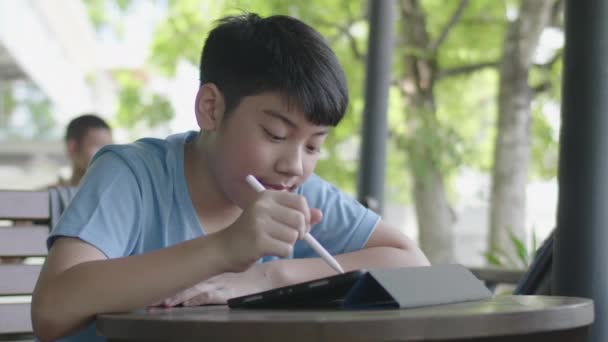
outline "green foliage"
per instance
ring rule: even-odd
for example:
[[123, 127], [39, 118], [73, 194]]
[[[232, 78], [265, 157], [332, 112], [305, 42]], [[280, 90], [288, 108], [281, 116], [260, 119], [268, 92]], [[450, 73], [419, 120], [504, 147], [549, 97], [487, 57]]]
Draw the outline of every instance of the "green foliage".
[[[402, 37], [407, 37], [405, 23], [407, 19], [400, 18], [397, 40], [394, 74], [404, 82], [410, 82], [416, 74], [407, 60], [407, 56], [415, 56], [436, 66], [439, 79], [435, 79], [434, 87], [423, 96], [430, 96], [434, 103], [425, 107], [415, 103], [406, 103], [404, 107], [391, 106], [389, 110], [401, 120], [401, 128], [392, 126], [393, 135], [400, 152], [408, 155], [407, 162], [411, 170], [420, 176], [426, 175], [431, 167], [438, 169], [445, 182], [447, 193], [455, 197], [451, 182], [464, 166], [486, 171], [491, 169], [495, 131], [496, 99], [498, 84], [498, 74], [495, 68], [489, 67], [463, 71], [472, 66], [490, 64], [496, 65], [501, 56], [503, 36], [506, 28], [505, 3], [501, 1], [473, 1], [466, 7], [457, 23], [453, 25], [436, 52], [432, 48], [444, 31], [459, 3], [436, 0], [421, 1], [430, 43], [424, 47], [414, 47]], [[443, 77], [444, 73], [454, 71], [458, 76]], [[410, 192], [407, 187], [400, 190]]]
[[170, 120], [174, 114], [173, 108], [167, 99], [157, 94], [142, 93], [142, 81], [134, 76], [134, 74], [129, 72], [119, 72], [116, 76], [118, 82], [121, 87], [119, 94], [119, 106], [117, 116], [117, 121], [119, 125], [129, 128], [134, 128], [139, 123], [143, 123], [150, 127], [155, 127]]
[[[441, 126], [445, 127], [443, 136], [445, 149], [438, 152], [446, 155], [447, 160], [443, 164], [442, 170], [446, 176], [459, 169], [463, 164], [483, 170], [491, 169], [494, 138], [496, 109], [495, 99], [498, 87], [498, 74], [496, 69], [490, 68], [456, 77], [445, 78], [436, 84], [437, 116]], [[442, 71], [475, 64], [499, 61], [501, 54], [503, 37], [506, 25], [504, 4], [500, 1], [470, 1], [457, 25], [452, 28], [450, 34], [438, 52], [438, 63]], [[442, 1], [425, 1], [429, 22], [429, 29], [435, 38], [447, 21], [446, 17], [452, 13], [458, 2], [453, 3], [451, 9], [443, 11], [443, 16], [431, 14], [441, 12]]]
[[496, 107], [495, 97], [497, 92], [498, 82], [498, 74], [495, 70], [489, 69], [469, 75], [444, 79], [436, 85], [436, 98], [438, 103], [437, 116], [440, 123], [450, 135], [447, 135], [443, 144], [447, 146], [445, 150], [439, 151], [446, 154], [447, 161], [442, 169], [446, 175], [451, 173], [463, 165], [485, 171], [490, 171], [492, 164], [495, 133]]
[[[149, 61], [154, 70], [165, 76], [173, 76], [178, 61], [183, 60], [198, 65], [203, 42], [216, 20], [226, 15], [252, 11], [264, 16], [275, 14], [287, 14], [307, 22], [325, 36], [346, 72], [351, 100], [345, 118], [339, 126], [333, 129], [328, 139], [316, 172], [346, 191], [354, 194], [358, 169], [357, 153], [360, 142], [360, 126], [364, 107], [365, 57], [367, 46], [368, 25], [366, 20], [368, 3], [364, 1], [333, 0], [298, 2], [283, 0], [224, 0], [214, 1], [192, 0], [170, 0], [160, 3], [167, 8], [167, 16], [155, 29]], [[488, 68], [454, 77], [445, 77], [435, 82], [433, 92], [435, 103], [435, 118], [423, 114], [415, 129], [408, 120], [415, 109], [406, 104], [397, 86], [391, 87], [388, 111], [390, 134], [387, 147], [387, 200], [402, 203], [409, 202], [410, 184], [410, 165], [416, 161], [407, 151], [417, 153], [426, 158], [421, 165], [413, 165], [413, 169], [424, 174], [429, 159], [438, 166], [445, 180], [453, 179], [463, 165], [483, 171], [491, 171], [497, 107], [498, 74], [495, 68]], [[445, 40], [436, 52], [417, 48], [406, 44], [402, 18], [398, 18], [393, 73], [395, 80], [406, 72], [405, 56], [412, 55], [435, 59], [440, 72], [483, 63], [498, 62], [501, 56], [504, 33], [509, 23], [506, 16], [507, 9], [517, 4], [513, 1], [477, 0], [470, 1], [458, 22], [451, 29]], [[547, 82], [553, 85], [541, 100], [535, 102], [532, 130], [533, 136], [532, 169], [535, 176], [546, 178], [555, 174], [555, 161], [552, 156], [556, 148], [555, 133], [542, 113], [543, 103], [559, 100], [561, 65], [560, 61], [543, 70], [535, 71], [531, 79], [531, 85]], [[119, 124], [131, 127], [141, 122], [151, 126], [172, 118], [172, 111], [166, 100], [157, 95], [145, 95], [141, 89], [143, 83], [132, 80], [121, 80]], [[423, 0], [422, 4], [431, 41], [436, 41], [458, 5], [459, 1]], [[98, 0], [85, 0], [94, 22], [105, 23], [111, 22], [102, 13], [108, 7]], [[117, 1], [116, 7], [123, 12], [129, 10], [132, 1]], [[410, 135], [418, 128], [415, 139]]]
[[[56, 123], [53, 113], [54, 109], [53, 104], [47, 96], [35, 85], [28, 81], [18, 81], [14, 82], [6, 82], [1, 89], [0, 96], [0, 134], [4, 137], [25, 138], [23, 137], [42, 139], [53, 137], [56, 132]], [[25, 126], [11, 122], [12, 115], [18, 111], [23, 115], [28, 116], [24, 121], [29, 123]], [[18, 92], [22, 96], [16, 95]]]
[[88, 15], [94, 27], [98, 29], [107, 24], [108, 20], [109, 21], [107, 12], [106, 7], [107, 2], [103, 0], [84, 0], [85, 6], [86, 6]]
[[154, 38], [152, 43], [150, 61], [163, 75], [168, 76], [174, 75], [177, 62], [181, 59], [185, 59], [194, 65], [198, 65], [204, 40], [211, 26], [211, 22], [209, 18], [219, 18], [222, 8], [221, 1], [203, 2], [196, 0], [184, 0], [182, 1], [170, 1], [168, 9], [167, 18], [159, 24], [155, 31]]
[[532, 104], [531, 113], [532, 117], [531, 128], [531, 165], [530, 174], [532, 178], [541, 179], [550, 179], [556, 177], [557, 173], [558, 155], [558, 140], [559, 138], [557, 130], [559, 128], [557, 124], [559, 107], [561, 100], [561, 80], [562, 66], [561, 51], [556, 51], [555, 60], [548, 65], [532, 68], [530, 73], [529, 82], [532, 88], [539, 92], [536, 96]]
[[104, 0], [84, 0], [88, 16], [97, 31], [107, 28], [113, 31], [116, 35], [121, 36], [124, 32], [124, 28], [121, 20], [112, 17], [109, 6], [116, 5], [116, 10], [120, 13], [126, 13], [131, 6], [133, 0], [114, 0], [112, 3]]
[[6, 128], [11, 114], [17, 105], [17, 101], [14, 99], [12, 88], [9, 82], [5, 84], [0, 87], [0, 129]]
[[[459, 22], [452, 28], [448, 37], [439, 50], [439, 65], [444, 69], [484, 62], [498, 61], [501, 56], [503, 39], [507, 24], [505, 13], [505, 5], [503, 1], [489, 0], [481, 1], [470, 1]], [[425, 6], [431, 35], [437, 37], [458, 3], [458, 1], [450, 2], [451, 6], [447, 8], [445, 1], [436, 0], [422, 2]]]
[[532, 110], [531, 141], [531, 168], [530, 173], [533, 178], [550, 179], [556, 177], [557, 173], [558, 155], [558, 134], [553, 126], [549, 122], [544, 112], [546, 110], [551, 110], [551, 106], [547, 106], [547, 104], [555, 103], [551, 100], [547, 101], [545, 97], [540, 97], [534, 102]]
[[538, 248], [536, 235], [533, 228], [532, 231], [532, 244], [529, 250], [522, 241], [509, 229], [509, 240], [512, 246], [506, 246], [512, 248], [515, 252], [516, 257], [515, 258], [509, 253], [499, 246], [495, 246], [483, 254], [486, 260], [490, 265], [502, 268], [515, 269], [527, 269], [536, 256], [536, 252]]
[[29, 99], [22, 104], [28, 109], [34, 124], [34, 136], [39, 137], [49, 137], [52, 130], [56, 124], [55, 120], [52, 114], [52, 102], [45, 96], [37, 98]]

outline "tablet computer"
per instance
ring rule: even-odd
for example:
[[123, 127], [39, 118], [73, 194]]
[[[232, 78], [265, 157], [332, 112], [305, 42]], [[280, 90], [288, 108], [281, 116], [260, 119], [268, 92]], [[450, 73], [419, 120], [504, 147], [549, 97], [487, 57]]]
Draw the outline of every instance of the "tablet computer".
[[492, 297], [492, 293], [464, 266], [456, 264], [381, 269], [359, 270], [252, 294], [227, 300], [230, 308], [279, 309], [316, 309], [321, 308], [344, 309], [397, 308], [408, 308], [485, 299]]
[[228, 306], [231, 308], [266, 308], [270, 309], [291, 308], [335, 308], [342, 307], [345, 296], [352, 287], [362, 276], [366, 274], [366, 270], [357, 270], [327, 277], [261, 292], [234, 298], [228, 300]]

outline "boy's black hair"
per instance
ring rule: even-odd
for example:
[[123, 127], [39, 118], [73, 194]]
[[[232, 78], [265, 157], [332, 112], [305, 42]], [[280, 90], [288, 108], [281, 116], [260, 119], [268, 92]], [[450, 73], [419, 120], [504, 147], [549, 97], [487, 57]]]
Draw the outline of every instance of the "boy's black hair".
[[344, 115], [348, 101], [348, 93], [344, 73], [335, 55], [319, 33], [304, 23], [290, 16], [277, 15], [263, 18], [251, 12], [236, 16], [229, 16], [219, 20], [219, 25], [211, 31], [205, 43], [202, 53], [200, 67], [200, 84], [214, 83], [223, 94], [226, 104], [226, 113], [229, 113], [237, 107], [243, 97], [257, 94], [268, 91], [277, 91], [285, 96], [289, 106], [294, 105], [306, 113], [307, 118], [312, 124], [332, 126], [337, 125]]
[[65, 139], [67, 141], [73, 139], [79, 142], [84, 138], [90, 129], [104, 129], [111, 130], [110, 126], [101, 118], [94, 114], [85, 114], [75, 118], [71, 120], [67, 127]]

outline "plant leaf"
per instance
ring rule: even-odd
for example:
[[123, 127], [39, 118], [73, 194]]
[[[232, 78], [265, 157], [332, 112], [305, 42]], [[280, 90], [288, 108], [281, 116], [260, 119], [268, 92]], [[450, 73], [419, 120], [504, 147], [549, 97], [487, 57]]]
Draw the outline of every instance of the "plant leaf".
[[492, 251], [488, 251], [483, 254], [487, 262], [491, 265], [497, 266], [500, 267], [504, 267], [503, 263], [497, 255]]
[[515, 248], [517, 255], [522, 263], [524, 268], [527, 267], [528, 263], [528, 252], [523, 242], [512, 232], [509, 233], [511, 241], [513, 244]]

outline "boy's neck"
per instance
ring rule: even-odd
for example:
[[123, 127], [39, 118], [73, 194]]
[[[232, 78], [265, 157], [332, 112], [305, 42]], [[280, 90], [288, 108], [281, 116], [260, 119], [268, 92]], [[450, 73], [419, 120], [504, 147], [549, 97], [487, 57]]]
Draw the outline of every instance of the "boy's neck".
[[217, 186], [209, 169], [205, 151], [202, 142], [198, 140], [184, 146], [184, 170], [188, 189], [193, 206], [206, 233], [212, 233], [225, 227], [232, 223], [241, 214], [242, 210], [225, 196]]

